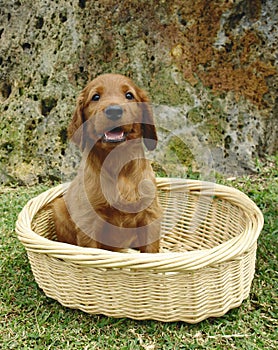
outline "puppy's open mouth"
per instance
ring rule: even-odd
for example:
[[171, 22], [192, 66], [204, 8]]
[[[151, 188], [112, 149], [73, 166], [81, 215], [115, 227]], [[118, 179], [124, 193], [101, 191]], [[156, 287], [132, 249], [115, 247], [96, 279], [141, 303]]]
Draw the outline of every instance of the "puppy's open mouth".
[[124, 128], [118, 127], [115, 128], [104, 133], [103, 138], [103, 142], [113, 143], [122, 142], [126, 140], [126, 134], [123, 129]]

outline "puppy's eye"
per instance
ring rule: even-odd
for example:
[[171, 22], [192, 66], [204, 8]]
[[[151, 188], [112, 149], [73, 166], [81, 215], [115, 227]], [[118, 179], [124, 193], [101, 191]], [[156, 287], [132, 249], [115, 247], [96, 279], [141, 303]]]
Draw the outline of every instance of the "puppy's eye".
[[92, 98], [92, 101], [99, 101], [100, 97], [100, 95], [98, 94], [94, 94]]
[[135, 99], [134, 98], [134, 96], [131, 92], [127, 92], [125, 95], [126, 99], [131, 100]]

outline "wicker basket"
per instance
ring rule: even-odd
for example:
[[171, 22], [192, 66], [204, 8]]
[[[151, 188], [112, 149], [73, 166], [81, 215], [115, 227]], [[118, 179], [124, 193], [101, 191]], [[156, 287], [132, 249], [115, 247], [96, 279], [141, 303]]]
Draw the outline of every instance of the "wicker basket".
[[40, 209], [67, 190], [68, 184], [60, 185], [43, 193], [29, 201], [23, 209], [18, 218], [16, 229], [19, 238], [26, 248], [35, 279], [46, 295], [57, 300], [65, 306], [82, 310], [92, 314], [102, 314], [115, 317], [129, 317], [135, 319], [153, 319], [163, 321], [185, 321], [191, 323], [196, 323], [206, 318], [221, 316], [232, 308], [237, 307], [248, 297], [255, 267], [256, 251], [256, 242], [263, 225], [263, 216], [259, 209], [246, 195], [235, 189], [207, 182], [180, 179], [158, 178], [157, 185], [161, 203], [164, 209], [162, 228], [161, 253], [156, 254], [142, 254], [138, 252], [125, 253], [113, 252], [100, 249], [79, 247], [55, 241], [55, 232], [51, 218], [51, 213]]

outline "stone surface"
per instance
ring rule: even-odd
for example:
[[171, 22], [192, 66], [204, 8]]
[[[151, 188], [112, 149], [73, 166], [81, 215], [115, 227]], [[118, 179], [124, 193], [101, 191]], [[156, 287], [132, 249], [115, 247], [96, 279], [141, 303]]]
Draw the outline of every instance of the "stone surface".
[[1, 103], [0, 140], [0, 181], [6, 183], [15, 181], [30, 184], [47, 180], [63, 180], [69, 177], [78, 162], [78, 151], [67, 143], [66, 128], [74, 109], [77, 95], [87, 82], [99, 74], [107, 72], [118, 72], [129, 76], [149, 93], [153, 102], [161, 141], [160, 146], [154, 154], [154, 165], [164, 174], [177, 175], [181, 172], [200, 170], [205, 175], [211, 169], [229, 176], [254, 171], [256, 158], [277, 151], [277, 21], [278, 3], [274, 0], [267, 0], [169, 1], [95, 1], [75, 0], [69, 1], [31, 0], [14, 1], [0, 0], [0, 99]]

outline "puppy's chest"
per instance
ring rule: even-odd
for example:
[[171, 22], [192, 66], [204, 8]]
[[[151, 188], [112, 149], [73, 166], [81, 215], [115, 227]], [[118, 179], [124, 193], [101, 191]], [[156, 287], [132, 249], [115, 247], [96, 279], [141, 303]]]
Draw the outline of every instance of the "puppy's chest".
[[103, 210], [112, 214], [117, 214], [121, 213], [124, 215], [130, 213], [136, 213], [140, 209], [138, 205], [142, 200], [142, 193], [140, 193], [140, 189], [137, 183], [127, 180], [120, 179], [117, 182], [105, 185], [101, 187], [101, 193], [98, 193], [99, 198], [97, 206], [100, 211]]
[[151, 180], [142, 179], [128, 178], [124, 176], [119, 176], [118, 181], [114, 183], [114, 186], [110, 185], [102, 189], [101, 199], [98, 203], [96, 210], [103, 218], [107, 218], [109, 222], [123, 222], [127, 221], [131, 222], [139, 220], [147, 214], [148, 209], [152, 206], [155, 195], [152, 191], [147, 188], [150, 183], [152, 184]]
[[127, 176], [120, 174], [117, 176], [113, 176], [105, 177], [98, 182], [97, 186], [94, 186], [93, 190], [95, 199], [96, 199], [100, 206], [102, 205], [115, 207], [119, 203], [135, 203], [142, 198], [142, 185], [145, 180], [141, 176], [135, 175], [131, 176]]
[[137, 202], [140, 198], [142, 196], [140, 192], [140, 184], [142, 180], [139, 176], [128, 177], [120, 174], [119, 178], [118, 179], [116, 189], [118, 193], [119, 200], [131, 203]]

